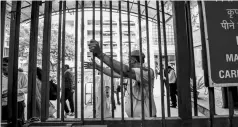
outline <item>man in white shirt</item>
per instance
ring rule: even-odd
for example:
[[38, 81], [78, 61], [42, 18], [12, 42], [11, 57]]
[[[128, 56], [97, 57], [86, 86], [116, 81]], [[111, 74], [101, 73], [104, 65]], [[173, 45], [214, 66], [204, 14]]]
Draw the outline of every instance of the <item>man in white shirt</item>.
[[177, 97], [176, 99], [177, 91], [176, 77], [175, 70], [170, 66], [168, 66], [168, 77], [169, 81], [170, 93], [171, 101], [172, 103], [170, 107], [171, 107], [175, 108], [177, 105]]
[[[149, 86], [148, 82], [150, 79], [151, 83], [151, 87], [152, 107], [152, 117], [156, 117], [156, 109], [155, 105], [153, 92], [154, 80], [154, 73], [152, 69], [151, 68], [150, 74], [151, 72], [151, 79], [148, 78], [148, 71], [150, 69], [142, 67], [143, 75], [143, 85], [141, 81], [140, 64], [145, 62], [144, 61], [145, 56], [142, 52], [142, 61], [140, 61], [140, 54], [139, 50], [136, 50], [132, 51], [131, 56], [130, 62], [132, 66], [131, 70], [127, 65], [123, 64], [122, 67], [120, 62], [114, 59], [111, 62], [111, 57], [106, 55], [107, 54], [102, 53], [98, 42], [95, 40], [91, 40], [89, 46], [90, 51], [98, 58], [100, 59], [102, 58], [104, 63], [110, 67], [111, 68], [112, 68], [115, 73], [114, 72], [112, 76], [110, 69], [104, 68], [101, 70], [101, 68], [96, 66], [96, 69], [103, 72], [105, 74], [110, 76], [114, 78], [120, 78], [120, 74], [121, 70], [123, 73], [123, 77], [128, 78], [132, 78], [133, 82], [132, 87], [132, 92], [133, 100], [132, 98], [133, 104], [133, 114], [131, 114], [131, 107], [130, 102], [131, 104], [130, 95], [130, 89], [130, 85], [127, 85], [127, 87], [128, 95], [126, 95], [125, 104], [125, 110], [128, 116], [131, 117], [142, 117], [141, 96], [143, 90], [144, 94], [144, 113], [145, 117], [149, 117]], [[144, 89], [141, 89], [142, 85]]]
[[[26, 75], [22, 72], [18, 72], [18, 93], [15, 94], [17, 94], [18, 112], [18, 119], [19, 125], [17, 126], [22, 126], [22, 125], [24, 122], [24, 114], [25, 102], [24, 104], [25, 96], [26, 92], [27, 94], [27, 89], [28, 79]], [[2, 120], [8, 120], [8, 108], [7, 101], [8, 83], [8, 63], [9, 59], [8, 57], [4, 57], [2, 61], [3, 65], [2, 66], [2, 73], [3, 71], [2, 78]]]

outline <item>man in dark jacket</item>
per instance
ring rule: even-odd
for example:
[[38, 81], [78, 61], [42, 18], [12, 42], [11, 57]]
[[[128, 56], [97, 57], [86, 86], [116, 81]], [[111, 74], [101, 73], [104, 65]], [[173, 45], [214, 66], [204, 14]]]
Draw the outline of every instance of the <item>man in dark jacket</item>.
[[[74, 89], [74, 80], [73, 76], [74, 77], [72, 72], [71, 71], [69, 67], [69, 65], [66, 65], [64, 66], [66, 71], [65, 70], [64, 76], [65, 74], [65, 110], [66, 114], [65, 117], [67, 117], [67, 115], [72, 116], [74, 116], [75, 115], [74, 110], [74, 103], [73, 99]], [[70, 107], [71, 111], [71, 112], [70, 114], [69, 109], [67, 105], [66, 100], [70, 101], [69, 102]]]

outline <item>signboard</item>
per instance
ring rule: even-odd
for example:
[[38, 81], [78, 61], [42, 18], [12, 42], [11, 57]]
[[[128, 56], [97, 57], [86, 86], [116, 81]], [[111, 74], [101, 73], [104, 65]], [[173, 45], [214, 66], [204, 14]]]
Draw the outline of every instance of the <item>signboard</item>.
[[209, 83], [210, 87], [223, 86], [227, 87], [228, 86], [238, 86], [238, 1], [204, 1], [203, 4], [204, 21], [206, 38], [207, 53], [209, 73], [210, 82]]

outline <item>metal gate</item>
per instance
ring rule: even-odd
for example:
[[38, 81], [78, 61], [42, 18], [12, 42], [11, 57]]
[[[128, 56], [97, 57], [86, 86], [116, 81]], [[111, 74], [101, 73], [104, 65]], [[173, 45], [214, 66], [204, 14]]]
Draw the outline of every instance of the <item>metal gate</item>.
[[[179, 126], [184, 127], [208, 127], [238, 126], [238, 117], [234, 116], [234, 110], [231, 90], [229, 87], [229, 116], [217, 116], [215, 112], [214, 87], [208, 87], [209, 95], [209, 116], [198, 116], [196, 81], [194, 53], [193, 32], [191, 13], [190, 5], [197, 4], [199, 11], [199, 22], [202, 47], [202, 58], [204, 73], [204, 81], [206, 86], [208, 86], [208, 70], [205, 39], [204, 19], [201, 1], [194, 2], [184, 1], [126, 1], [121, 1], [19, 1], [1, 1], [1, 57], [3, 57], [3, 51], [5, 42], [6, 28], [5, 20], [10, 22], [8, 77], [7, 101], [8, 117], [6, 121], [2, 120], [2, 125], [18, 126], [18, 106], [17, 99], [19, 58], [19, 42], [21, 23], [29, 22], [30, 27], [29, 38], [28, 71], [27, 114], [27, 120], [36, 116], [36, 89], [37, 85], [36, 78], [36, 72], [38, 64], [39, 29], [40, 19], [44, 19], [43, 23], [42, 55], [41, 63], [42, 67], [41, 107], [40, 122], [31, 122], [24, 125], [28, 126], [72, 126], [103, 125], [111, 127], [133, 126], [154, 127], [156, 126], [167, 127]], [[113, 107], [111, 110], [111, 118], [104, 118], [104, 76], [102, 72], [100, 75], [100, 94], [101, 98], [100, 117], [96, 116], [97, 112], [96, 105], [97, 95], [96, 97], [97, 85], [96, 80], [97, 70], [103, 70], [104, 66], [103, 62], [107, 61], [107, 65], [111, 68], [110, 74], [118, 73], [121, 88], [124, 88], [123, 83], [125, 76], [124, 67], [128, 67], [128, 71], [132, 72], [132, 51], [137, 48], [139, 54], [140, 68], [138, 81], [148, 85], [148, 91], [144, 91], [146, 86], [141, 86], [141, 117], [134, 117], [132, 88], [133, 83], [132, 78], [127, 79], [130, 90], [130, 117], [124, 116], [125, 108], [125, 89], [121, 89], [121, 104], [120, 109], [121, 117], [115, 117], [116, 114]], [[74, 50], [72, 57], [74, 61], [75, 74], [74, 78], [75, 82], [75, 114], [74, 118], [65, 118], [64, 114], [65, 104], [60, 102], [65, 99], [65, 70], [64, 66], [69, 55], [68, 50]], [[170, 90], [168, 76], [168, 64], [168, 40], [169, 36], [174, 39], [177, 82], [177, 87], [178, 109], [170, 109]], [[52, 58], [51, 45], [56, 41], [56, 52], [55, 56], [57, 65], [57, 95], [56, 108], [57, 106], [56, 118], [49, 118], [49, 90], [50, 71], [53, 68], [50, 63]], [[160, 100], [160, 116], [153, 116], [152, 106], [154, 102], [153, 88], [155, 71], [154, 66], [154, 56], [151, 56], [153, 39], [154, 36], [158, 37], [155, 45], [158, 52], [158, 64], [160, 76], [160, 98], [155, 98]], [[92, 60], [93, 66], [92, 73], [93, 83], [92, 118], [85, 118], [85, 100], [86, 96], [85, 79], [85, 62], [87, 65], [89, 56]], [[101, 51], [105, 53], [98, 61], [100, 66], [96, 66], [97, 60], [95, 53], [91, 55], [90, 51], [87, 49], [90, 42], [88, 38], [98, 40]], [[147, 79], [154, 79], [145, 83], [143, 75], [144, 71], [143, 59], [142, 55], [144, 52], [146, 57], [145, 61], [148, 74]], [[67, 29], [66, 25], [71, 23], [66, 21], [67, 13], [74, 16], [73, 29]], [[115, 105], [114, 101], [114, 82], [111, 77], [111, 108]], [[58, 15], [57, 31], [52, 31], [53, 26], [52, 23], [54, 15]], [[171, 21], [173, 35], [168, 35], [167, 23]], [[147, 103], [149, 116], [145, 117], [145, 103]], [[149, 24], [154, 24], [156, 30], [156, 34], [151, 34], [152, 25]], [[176, 116], [171, 115], [172, 110], [176, 110], [179, 114]], [[191, 84], [193, 84], [193, 97], [191, 97]], [[145, 97], [148, 93], [149, 102], [145, 102]], [[123, 45], [126, 45], [129, 51], [125, 52]], [[104, 15], [107, 11], [109, 19], [105, 20], [106, 19]], [[68, 37], [67, 32], [72, 32], [73, 36]], [[171, 6], [171, 15], [168, 11], [168, 6]], [[131, 16], [138, 21], [133, 23]], [[135, 41], [137, 42], [137, 46], [133, 47]], [[112, 59], [117, 59], [119, 65]], [[55, 34], [57, 39], [52, 39]], [[123, 59], [125, 55], [129, 59]], [[110, 46], [105, 43], [103, 42], [109, 42]], [[74, 44], [69, 47], [68, 43]], [[114, 47], [118, 48], [115, 52]], [[89, 27], [91, 31], [87, 31]]]

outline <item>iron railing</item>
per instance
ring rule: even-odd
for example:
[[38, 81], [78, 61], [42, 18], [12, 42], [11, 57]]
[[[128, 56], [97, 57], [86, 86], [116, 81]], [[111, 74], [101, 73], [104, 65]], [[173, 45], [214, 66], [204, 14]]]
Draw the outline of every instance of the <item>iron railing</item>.
[[[64, 80], [65, 78], [64, 74], [66, 38], [66, 21], [67, 1], [61, 1], [58, 3], [59, 7], [58, 45], [57, 68], [57, 114], [55, 119], [49, 119], [49, 70], [51, 36], [52, 8], [52, 1], [45, 1], [44, 3], [36, 1], [32, 1], [31, 6], [31, 23], [29, 52], [28, 81], [28, 86], [27, 119], [33, 118], [36, 114], [35, 110], [36, 106], [35, 100], [36, 96], [36, 76], [37, 54], [39, 17], [40, 12], [39, 7], [44, 5], [44, 25], [43, 34], [42, 67], [43, 72], [41, 94], [41, 123], [33, 123], [30, 125], [59, 125], [61, 121], [64, 124], [70, 121], [72, 125], [83, 124], [105, 124], [112, 126], [117, 124], [126, 125], [156, 126], [159, 124], [164, 127], [173, 125], [190, 126], [194, 123], [200, 125], [213, 126], [218, 125], [219, 119], [230, 120], [222, 124], [228, 123], [230, 127], [238, 125], [237, 120], [238, 118], [234, 116], [233, 96], [230, 87], [228, 90], [229, 112], [229, 116], [216, 118], [215, 113], [214, 88], [208, 87], [209, 95], [210, 117], [206, 117], [198, 118], [197, 95], [196, 85], [195, 64], [193, 40], [191, 20], [190, 3], [182, 1], [178, 2], [172, 2], [173, 8], [174, 31], [176, 52], [177, 75], [178, 97], [178, 117], [171, 117], [170, 102], [170, 92], [168, 76], [168, 68], [168, 59], [166, 31], [166, 22], [165, 15], [169, 15], [165, 10], [165, 1], [156, 1], [156, 8], [153, 8], [157, 13], [154, 18], [157, 17], [156, 21], [157, 25], [160, 75], [161, 95], [161, 118], [152, 116], [153, 91], [152, 80], [148, 80], [149, 94], [149, 117], [145, 117], [145, 95], [144, 91], [145, 85], [140, 86], [142, 92], [141, 97], [141, 116], [139, 119], [134, 116], [134, 106], [135, 106], [132, 89], [133, 81], [130, 74], [128, 83], [130, 90], [130, 116], [133, 118], [125, 118], [124, 111], [125, 113], [124, 96], [125, 90], [121, 89], [121, 119], [115, 118], [114, 105], [114, 85], [113, 78], [111, 78], [111, 108], [112, 118], [105, 118], [104, 109], [104, 77], [102, 72], [100, 82], [101, 89], [100, 93], [101, 99], [101, 109], [100, 119], [96, 118], [96, 81], [95, 76], [96, 74], [95, 57], [93, 53], [93, 96], [92, 119], [85, 118], [85, 87], [85, 70], [84, 65], [85, 61], [85, 34], [85, 1], [75, 1], [75, 36], [74, 40], [75, 48], [75, 56], [74, 60], [75, 70], [75, 118], [69, 119], [64, 117], [65, 84]], [[7, 122], [17, 127], [18, 114], [17, 95], [18, 84], [17, 80], [18, 76], [18, 62], [19, 36], [22, 1], [12, 1], [11, 9], [10, 46], [10, 50], [8, 76], [8, 112], [9, 114]], [[146, 51], [148, 68], [148, 79], [152, 78], [151, 72], [152, 64], [150, 51], [151, 41], [150, 37], [149, 20], [148, 2], [137, 1], [136, 3], [129, 1], [117, 1], [119, 26], [119, 41], [120, 67], [120, 86], [123, 88], [123, 81], [125, 77], [123, 77], [123, 41], [126, 38], [123, 38], [122, 27], [127, 26], [128, 34], [128, 43], [131, 42], [131, 25], [126, 25], [122, 24], [122, 12], [126, 12], [124, 17], [127, 17], [127, 24], [131, 24], [131, 7], [137, 5], [138, 29], [138, 40], [140, 56], [140, 61], [142, 60], [143, 45], [142, 42], [142, 20], [145, 20], [146, 44]], [[109, 7], [104, 7], [103, 1], [99, 1], [99, 10], [96, 10], [95, 1], [92, 1], [92, 39], [95, 39], [95, 21], [101, 21], [96, 25], [100, 26], [100, 48], [103, 53], [103, 33], [104, 23], [103, 8], [109, 9], [109, 18], [110, 34], [111, 36], [115, 28], [113, 22], [115, 7], [113, 6], [116, 2], [109, 1]], [[206, 49], [203, 21], [202, 4], [198, 1], [200, 24], [201, 37], [203, 56], [203, 63], [205, 84], [208, 86], [208, 80]], [[6, 1], [1, 1], [1, 37], [1, 58], [3, 53], [5, 28]], [[81, 84], [78, 84], [78, 64], [79, 44], [81, 49], [80, 59], [81, 65]], [[192, 112], [190, 88], [190, 77], [193, 81], [194, 118]], [[140, 62], [140, 77], [141, 84], [145, 84], [143, 74], [143, 63]], [[131, 54], [132, 50], [131, 43], [128, 44], [128, 50], [129, 61], [131, 61]], [[95, 20], [95, 12], [100, 11], [100, 19]], [[165, 109], [164, 87], [166, 87], [166, 95], [167, 104]], [[122, 10], [122, 2], [126, 2], [127, 10]], [[110, 43], [110, 54], [113, 56], [113, 43]], [[80, 99], [81, 113], [79, 118], [78, 100]], [[103, 58], [101, 58], [100, 68], [103, 70]], [[112, 64], [111, 75], [114, 75], [114, 65]], [[130, 62], [127, 64], [131, 73], [132, 67]], [[161, 43], [161, 35], [163, 35], [164, 48]], [[164, 57], [165, 69], [162, 68], [163, 64], [162, 56]], [[144, 7], [145, 15], [141, 12], [141, 7]], [[172, 118], [168, 120], [165, 111], [167, 108], [167, 116]], [[113, 36], [110, 37], [110, 42], [113, 42]], [[79, 12], [81, 12], [81, 20], [79, 20]], [[113, 64], [113, 57], [109, 58]], [[205, 123], [200, 123], [197, 121], [205, 121]], [[161, 25], [163, 30], [163, 34], [161, 32]], [[81, 37], [79, 42], [79, 32]], [[82, 91], [77, 91], [79, 87]], [[81, 92], [80, 98], [78, 92]]]

